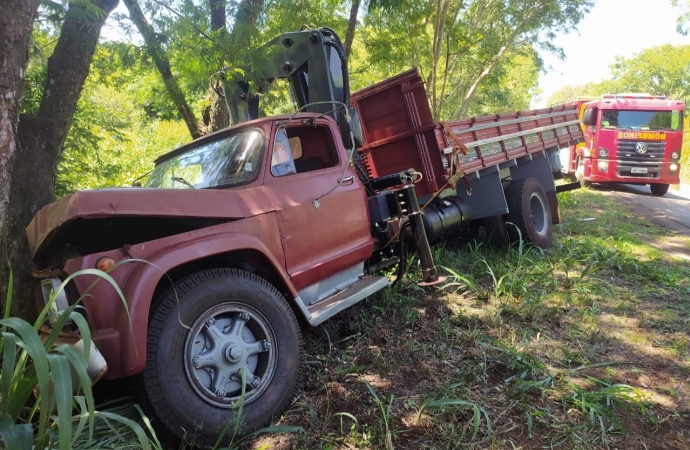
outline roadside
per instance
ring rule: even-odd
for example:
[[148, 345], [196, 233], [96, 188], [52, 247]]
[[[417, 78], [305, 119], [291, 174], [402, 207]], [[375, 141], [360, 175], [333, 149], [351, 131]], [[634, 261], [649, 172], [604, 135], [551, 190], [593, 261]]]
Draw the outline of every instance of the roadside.
[[664, 197], [651, 196], [648, 186], [620, 185], [595, 185], [594, 190], [627, 206], [632, 214], [643, 216], [653, 223], [674, 232], [662, 239], [647, 239], [649, 244], [667, 253], [673, 257], [685, 260], [690, 260], [690, 250], [685, 243], [684, 238], [690, 237], [690, 184], [682, 184], [672, 187]]

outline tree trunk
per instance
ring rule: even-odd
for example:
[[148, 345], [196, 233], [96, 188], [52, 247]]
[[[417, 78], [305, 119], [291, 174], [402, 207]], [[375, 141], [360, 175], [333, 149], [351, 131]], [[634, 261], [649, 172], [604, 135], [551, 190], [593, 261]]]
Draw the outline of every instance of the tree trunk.
[[[13, 314], [29, 319], [36, 313], [33, 301], [33, 292], [36, 282], [31, 277], [31, 263], [24, 229], [41, 207], [54, 200], [55, 175], [61, 152], [85, 81], [88, 75], [94, 52], [103, 25], [110, 12], [117, 6], [118, 0], [92, 0], [93, 4], [101, 9], [103, 13], [95, 14], [82, 2], [74, 2], [69, 5], [56, 47], [48, 62], [46, 83], [38, 113], [34, 116], [21, 115], [18, 130], [19, 145], [14, 163], [9, 196], [12, 200], [12, 208], [8, 208], [0, 235], [0, 248], [5, 251], [15, 275], [15, 288], [13, 302]], [[7, 279], [7, 269], [0, 264], [0, 279]], [[4, 299], [3, 286], [0, 282], [0, 299]]]
[[[17, 152], [17, 130], [21, 105], [21, 100], [33, 24], [40, 0], [2, 0], [2, 9], [6, 12], [0, 15], [0, 230], [3, 229], [9, 201], [9, 188], [11, 181], [11, 171]], [[0, 274], [7, 275], [8, 257], [3, 247], [0, 247]], [[0, 304], [4, 303], [6, 296], [2, 294], [6, 288], [9, 280], [6, 276], [0, 276]]]
[[199, 137], [203, 134], [198, 122], [194, 113], [187, 103], [185, 96], [172, 73], [169, 60], [156, 38], [155, 31], [145, 17], [137, 0], [122, 0], [129, 12], [131, 19], [144, 39], [145, 44], [148, 54], [152, 57], [161, 76], [167, 91], [171, 99], [176, 106], [187, 126], [191, 136], [195, 139]]
[[[209, 122], [211, 131], [217, 131], [228, 127], [230, 120], [230, 114], [225, 99], [222, 95], [222, 80], [213, 78], [209, 88], [210, 104], [211, 102]], [[211, 17], [211, 28], [214, 36], [222, 41], [227, 39], [226, 18], [226, 7], [225, 0], [209, 0], [209, 5]], [[225, 57], [224, 52], [220, 52], [219, 61], [219, 70], [223, 68], [225, 61]]]
[[211, 30], [215, 31], [226, 28], [226, 19], [225, 0], [209, 0], [209, 5], [211, 20]]
[[[233, 29], [228, 37], [224, 28], [220, 29], [222, 37], [227, 37], [228, 48], [239, 48], [248, 46], [250, 43], [251, 32], [255, 25], [263, 9], [264, 0], [242, 0], [239, 4], [235, 17]], [[211, 131], [216, 131], [228, 127], [230, 123], [230, 115], [225, 98], [222, 95], [222, 88], [220, 80], [215, 80], [209, 89], [211, 98], [210, 119]], [[225, 54], [220, 59], [220, 65], [219, 69], [223, 67], [225, 63]], [[220, 0], [209, 0], [211, 5]], [[213, 14], [212, 16], [212, 28], [213, 26]]]
[[346, 55], [349, 57], [354, 38], [356, 28], [357, 20], [357, 16], [360, 8], [361, 0], [352, 0], [352, 2], [346, 35], [344, 44]]

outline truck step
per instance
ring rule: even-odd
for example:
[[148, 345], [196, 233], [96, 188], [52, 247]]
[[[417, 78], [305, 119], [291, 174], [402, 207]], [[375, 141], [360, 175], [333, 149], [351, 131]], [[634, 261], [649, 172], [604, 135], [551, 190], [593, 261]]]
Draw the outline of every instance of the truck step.
[[346, 288], [316, 303], [309, 306], [308, 310], [311, 316], [309, 320], [310, 324], [314, 326], [318, 325], [339, 312], [371, 295], [376, 292], [386, 287], [390, 284], [390, 280], [384, 276], [370, 277], [359, 280]]
[[581, 183], [578, 181], [574, 182], [573, 182], [556, 186], [556, 192], [558, 193], [565, 192], [581, 188]]

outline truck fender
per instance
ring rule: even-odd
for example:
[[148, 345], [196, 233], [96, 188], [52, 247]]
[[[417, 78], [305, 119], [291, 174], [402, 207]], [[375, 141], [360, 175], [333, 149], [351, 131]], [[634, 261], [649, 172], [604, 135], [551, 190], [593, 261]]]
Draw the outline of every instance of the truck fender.
[[120, 376], [128, 376], [140, 373], [146, 363], [146, 343], [150, 308], [156, 286], [169, 271], [184, 264], [212, 256], [239, 250], [254, 250], [262, 254], [270, 263], [274, 271], [281, 279], [293, 298], [297, 296], [297, 292], [284, 269], [258, 237], [236, 232], [215, 235], [170, 246], [148, 255], [145, 259], [150, 263], [138, 263], [130, 274], [122, 290], [129, 309], [129, 316], [123, 305], [118, 308], [115, 327], [120, 331]]

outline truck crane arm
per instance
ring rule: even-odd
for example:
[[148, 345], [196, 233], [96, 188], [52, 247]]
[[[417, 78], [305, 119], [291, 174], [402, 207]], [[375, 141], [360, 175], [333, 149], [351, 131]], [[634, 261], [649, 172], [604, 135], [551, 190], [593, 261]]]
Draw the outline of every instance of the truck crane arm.
[[347, 59], [343, 46], [337, 34], [329, 28], [315, 28], [285, 33], [270, 41], [260, 49], [262, 55], [254, 66], [244, 68], [245, 76], [226, 77], [225, 82], [225, 93], [232, 120], [235, 124], [258, 118], [260, 94], [266, 85], [278, 79], [287, 79], [291, 85], [292, 94], [299, 110], [329, 115], [335, 119], [342, 131], [345, 121], [343, 112], [336, 112], [338, 104], [350, 105], [350, 92]]

